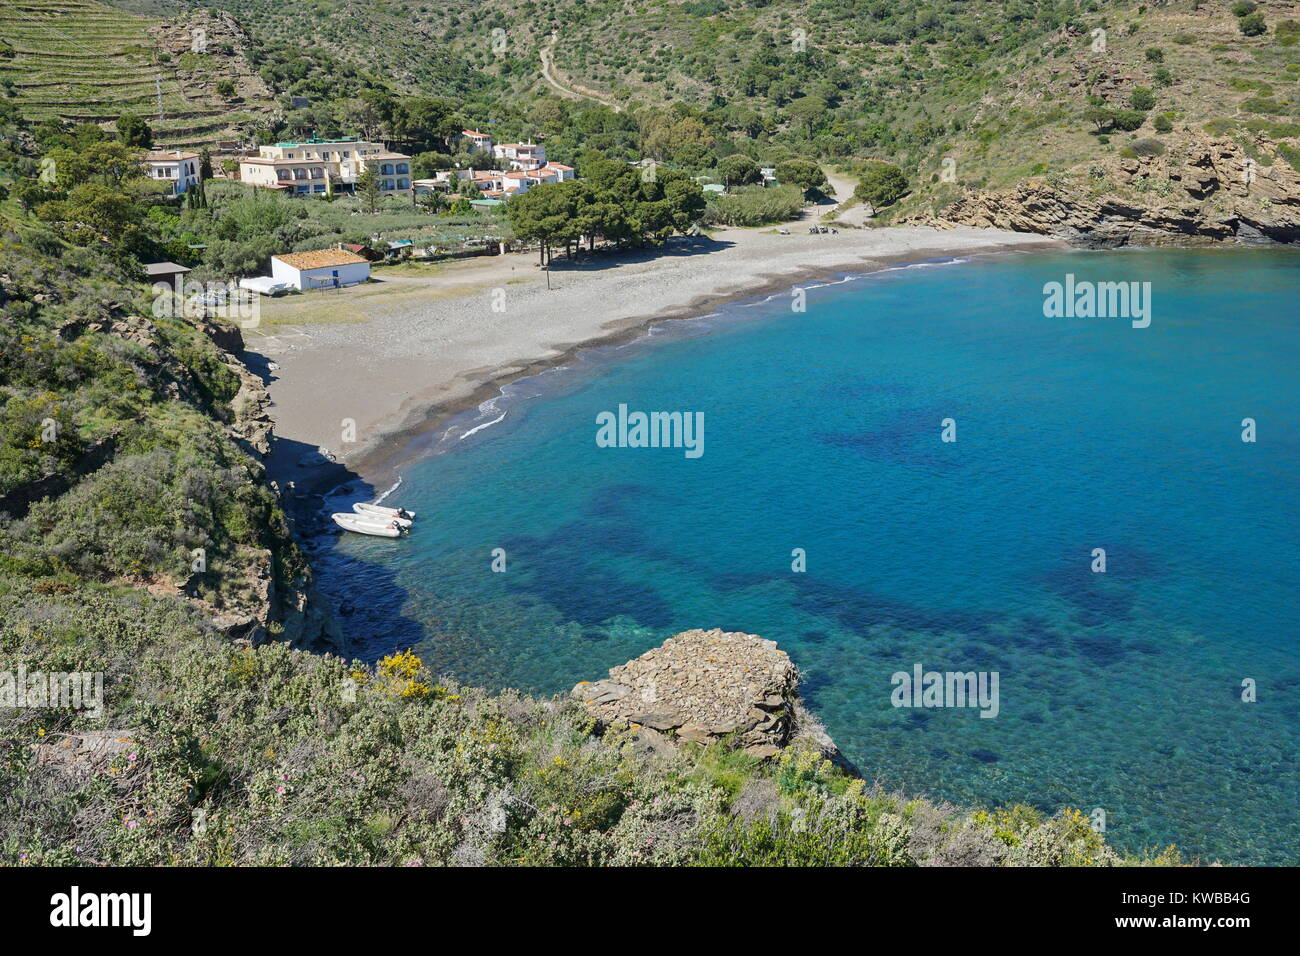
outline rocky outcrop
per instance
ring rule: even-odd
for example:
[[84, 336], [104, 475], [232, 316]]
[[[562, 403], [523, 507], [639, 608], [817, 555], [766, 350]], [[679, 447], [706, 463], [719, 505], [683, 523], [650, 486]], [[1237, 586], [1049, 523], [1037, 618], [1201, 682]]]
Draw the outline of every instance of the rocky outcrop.
[[1202, 242], [1300, 242], [1300, 175], [1280, 158], [1267, 168], [1251, 160], [1238, 143], [1230, 140], [1194, 141], [1179, 143], [1162, 155], [1121, 157], [1054, 180], [1034, 177], [1007, 191], [968, 191], [937, 214], [933, 211], [910, 217], [906, 222], [943, 227], [959, 225], [989, 227], [1043, 234], [1089, 246], [1162, 245]]
[[599, 729], [624, 725], [654, 743], [668, 740], [706, 744], [728, 739], [758, 758], [769, 759], [796, 740], [805, 740], [828, 756], [839, 756], [822, 727], [801, 707], [797, 690], [799, 679], [797, 668], [775, 642], [753, 635], [716, 629], [684, 631], [628, 663], [612, 668], [607, 679], [577, 684], [571, 693], [597, 721]]
[[140, 746], [125, 730], [99, 730], [66, 734], [42, 740], [33, 750], [35, 764], [37, 768], [58, 778], [73, 786], [83, 785], [94, 777], [106, 774], [115, 760], [124, 754], [126, 759], [120, 773], [115, 775], [115, 782], [119, 787], [125, 785], [138, 765], [134, 755]]
[[219, 348], [232, 355], [237, 355], [245, 350], [245, 344], [240, 326], [231, 323], [219, 322], [206, 318], [196, 318], [192, 320], [195, 326], [207, 336]]

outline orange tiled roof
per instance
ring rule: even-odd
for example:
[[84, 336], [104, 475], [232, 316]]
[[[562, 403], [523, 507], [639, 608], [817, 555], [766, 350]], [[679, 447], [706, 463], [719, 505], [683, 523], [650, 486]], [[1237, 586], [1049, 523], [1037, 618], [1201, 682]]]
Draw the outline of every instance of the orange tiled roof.
[[296, 269], [305, 270], [354, 264], [365, 263], [369, 261], [363, 257], [350, 252], [333, 249], [328, 249], [276, 256], [272, 257]]

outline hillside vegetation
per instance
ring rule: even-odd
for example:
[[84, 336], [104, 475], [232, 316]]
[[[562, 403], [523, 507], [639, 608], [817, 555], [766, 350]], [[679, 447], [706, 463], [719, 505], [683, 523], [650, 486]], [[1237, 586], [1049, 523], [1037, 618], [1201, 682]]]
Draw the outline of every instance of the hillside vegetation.
[[[988, 92], [969, 124], [940, 143], [916, 168], [917, 192], [900, 210], [931, 208], [939, 212], [968, 190], [1006, 189], [1040, 176], [1060, 187], [1098, 194], [1118, 192], [1116, 169], [1137, 161], [1161, 166], [1161, 157], [1193, 156], [1215, 141], [1227, 143], [1240, 166], [1255, 165], [1249, 176], [1260, 183], [1273, 179], [1282, 200], [1296, 201], [1294, 174], [1300, 162], [1300, 4], [1260, 3], [1256, 14], [1268, 29], [1248, 36], [1231, 4], [1207, 1], [1115, 9], [1096, 23], [1105, 30], [1104, 49], [1092, 49], [1098, 38], [1089, 33], [1068, 32], [1009, 81]], [[1168, 181], [1152, 178], [1148, 189], [1200, 202], [1212, 197], [1173, 189]], [[1130, 201], [1149, 204], [1160, 198], [1129, 194]], [[953, 173], [945, 182], [944, 161], [949, 160]]]
[[[1272, 169], [1300, 166], [1300, 6], [1291, 0], [1053, 0], [910, 0], [649, 0], [451, 0], [443, 4], [396, 0], [365, 4], [320, 0], [290, 8], [268, 0], [213, 0], [213, 8], [234, 13], [253, 39], [249, 54], [263, 82], [278, 94], [283, 112], [267, 135], [364, 132], [426, 156], [425, 168], [453, 165], [451, 133], [462, 124], [490, 131], [496, 139], [543, 138], [553, 159], [577, 165], [585, 148], [622, 160], [649, 158], [720, 180], [721, 160], [740, 154], [768, 166], [795, 159], [826, 163], [855, 178], [873, 175], [879, 161], [899, 168], [901, 188], [860, 194], [884, 221], [986, 221], [981, 209], [952, 203], [969, 193], [1004, 190], [1047, 176], [1055, 186], [1144, 208], [1146, 233], [1199, 231], [1223, 239], [1240, 219], [1290, 242], [1292, 213], [1270, 222], [1268, 210], [1230, 208], [1195, 213], [1186, 227], [1150, 204], [1177, 195], [1177, 170], [1141, 175], [1163, 197], [1136, 194], [1112, 168], [1122, 160], [1172, 153], [1193, 162], [1217, 141], [1227, 141], [1267, 179]], [[179, 15], [178, 0], [118, 0], [124, 6]], [[1294, 198], [1290, 178], [1275, 178], [1267, 202]], [[1008, 224], [1047, 232], [1055, 227], [1021, 215]], [[717, 221], [749, 219], [722, 209]]]
[[129, 13], [87, 0], [22, 0], [0, 6], [0, 95], [8, 95], [33, 123], [53, 119], [75, 122], [112, 123], [125, 113], [149, 118], [156, 147], [199, 148], [242, 137], [272, 113], [274, 105], [269, 92], [243, 56], [248, 41], [230, 19], [199, 13], [171, 23]]

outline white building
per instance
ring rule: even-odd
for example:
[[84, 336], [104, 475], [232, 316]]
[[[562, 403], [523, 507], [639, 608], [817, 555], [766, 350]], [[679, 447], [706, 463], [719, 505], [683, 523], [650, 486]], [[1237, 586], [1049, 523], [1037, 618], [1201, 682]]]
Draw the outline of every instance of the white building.
[[275, 256], [271, 259], [273, 281], [280, 283], [286, 283], [293, 289], [334, 288], [365, 282], [370, 278], [370, 261], [352, 252], [334, 249], [328, 249]]
[[262, 145], [257, 156], [245, 156], [240, 161], [241, 181], [298, 195], [324, 195], [334, 190], [352, 191], [363, 170], [374, 169], [382, 196], [410, 190], [411, 184], [410, 156], [389, 150], [380, 143], [358, 140], [350, 137], [330, 140], [317, 139]]
[[142, 161], [151, 179], [171, 183], [172, 193], [181, 194], [200, 183], [200, 157], [197, 153], [174, 150], [163, 151], [155, 150], [145, 154]]
[[576, 179], [575, 168], [561, 164], [551, 164], [536, 169], [528, 170], [518, 170], [500, 175], [500, 189], [507, 197], [525, 192], [531, 187], [547, 183], [556, 183]]
[[506, 159], [509, 163], [512, 170], [527, 170], [536, 169], [546, 165], [546, 154], [544, 146], [530, 143], [507, 143], [495, 145], [492, 150], [494, 157], [500, 159]]
[[469, 150], [474, 151], [479, 150], [489, 152], [493, 151], [493, 144], [490, 135], [472, 130], [463, 130], [460, 135], [460, 140]]

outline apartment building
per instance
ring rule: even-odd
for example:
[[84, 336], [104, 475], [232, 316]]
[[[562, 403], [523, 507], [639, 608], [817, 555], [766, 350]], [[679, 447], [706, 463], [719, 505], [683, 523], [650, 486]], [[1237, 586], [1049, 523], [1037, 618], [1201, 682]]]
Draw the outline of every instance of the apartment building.
[[411, 189], [411, 156], [391, 151], [381, 144], [350, 138], [316, 139], [259, 146], [259, 154], [240, 159], [240, 177], [242, 181], [299, 195], [322, 195], [328, 192], [352, 192], [361, 173], [374, 168], [382, 194], [392, 194]]

